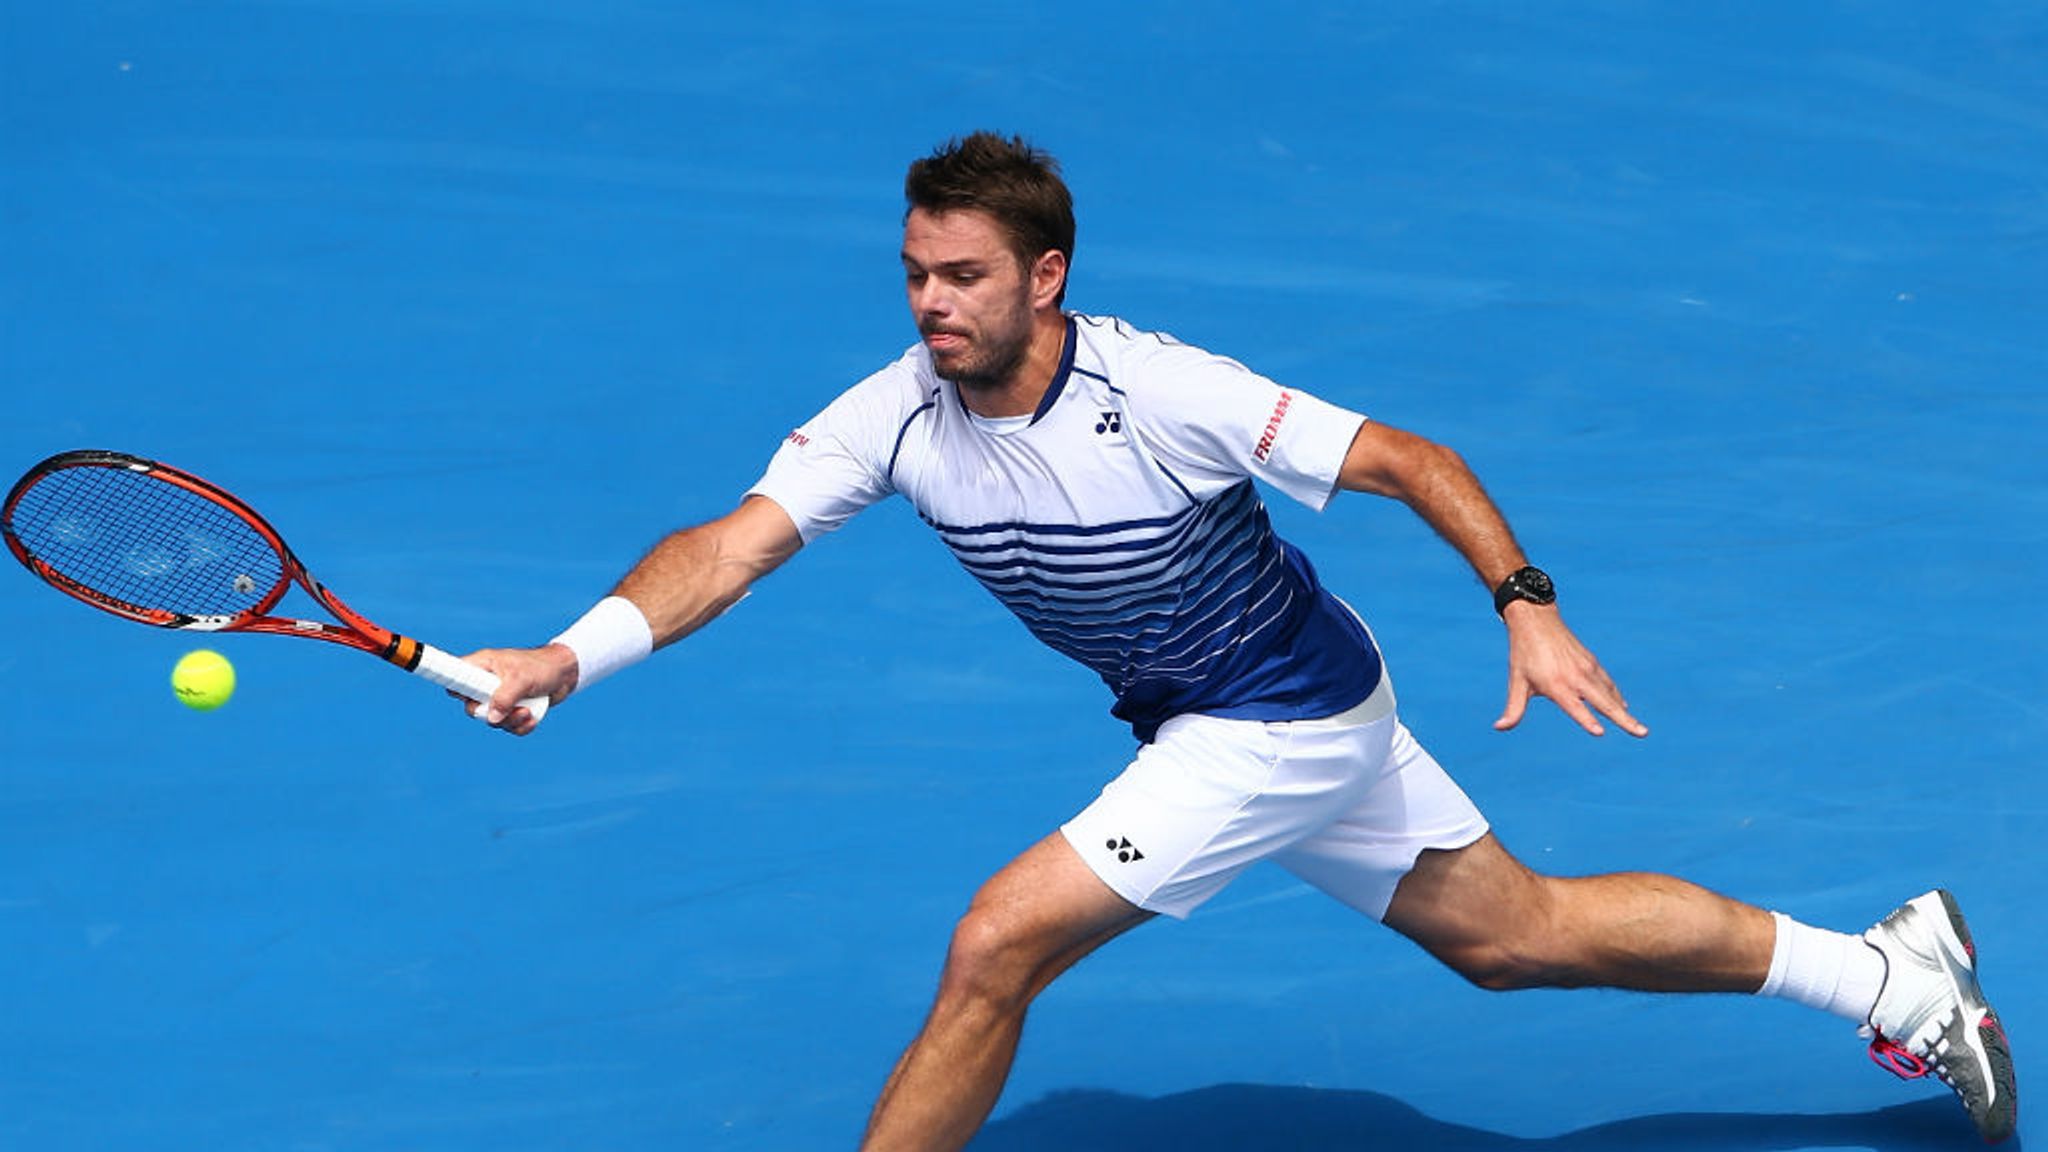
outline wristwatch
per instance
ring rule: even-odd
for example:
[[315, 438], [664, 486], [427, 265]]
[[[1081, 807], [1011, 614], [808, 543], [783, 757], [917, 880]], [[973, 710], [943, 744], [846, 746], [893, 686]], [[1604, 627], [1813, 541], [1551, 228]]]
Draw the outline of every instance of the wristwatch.
[[1518, 599], [1541, 605], [1555, 604], [1556, 596], [1553, 582], [1545, 572], [1533, 566], [1524, 566], [1508, 576], [1494, 591], [1494, 602], [1497, 614], [1504, 616], [1506, 606]]

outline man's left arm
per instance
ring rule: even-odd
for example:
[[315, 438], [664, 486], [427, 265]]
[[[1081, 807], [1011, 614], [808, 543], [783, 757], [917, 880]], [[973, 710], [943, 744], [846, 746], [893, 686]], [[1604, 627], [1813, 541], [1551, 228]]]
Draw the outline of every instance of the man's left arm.
[[[1495, 589], [1529, 562], [1504, 517], [1462, 458], [1450, 448], [1370, 419], [1358, 428], [1338, 476], [1338, 487], [1402, 501], [1466, 559], [1488, 589]], [[1517, 599], [1507, 603], [1502, 613], [1509, 637], [1509, 678], [1506, 707], [1493, 726], [1502, 731], [1518, 725], [1532, 696], [1548, 697], [1592, 735], [1604, 735], [1601, 714], [1634, 736], [1647, 736], [1648, 728], [1630, 714], [1621, 693], [1595, 657], [1566, 626], [1555, 603], [1543, 604]]]

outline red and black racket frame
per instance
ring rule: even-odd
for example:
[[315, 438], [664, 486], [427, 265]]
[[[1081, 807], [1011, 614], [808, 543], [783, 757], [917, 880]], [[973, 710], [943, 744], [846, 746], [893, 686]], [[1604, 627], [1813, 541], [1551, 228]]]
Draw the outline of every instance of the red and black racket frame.
[[[236, 632], [293, 635], [323, 640], [367, 652], [410, 672], [418, 666], [422, 650], [419, 642], [384, 629], [359, 615], [312, 577], [273, 526], [241, 499], [198, 476], [159, 462], [115, 451], [86, 449], [63, 452], [39, 462], [13, 486], [0, 510], [0, 532], [17, 560], [50, 585], [94, 607], [137, 622], [165, 628], [205, 632]], [[251, 527], [274, 549], [282, 565], [278, 579], [253, 606], [235, 615], [197, 616], [134, 605], [74, 580], [28, 550], [12, 529], [16, 506], [37, 483], [56, 472], [85, 466], [129, 470], [178, 487], [224, 508]], [[269, 615], [295, 582], [337, 618], [338, 624]]]

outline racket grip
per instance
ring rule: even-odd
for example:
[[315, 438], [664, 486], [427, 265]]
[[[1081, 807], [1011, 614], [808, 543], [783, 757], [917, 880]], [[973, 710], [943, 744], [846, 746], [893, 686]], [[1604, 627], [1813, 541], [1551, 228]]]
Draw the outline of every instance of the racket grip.
[[[419, 662], [412, 670], [416, 675], [479, 704], [487, 703], [500, 685], [500, 679], [490, 671], [422, 642]], [[537, 722], [544, 716], [549, 706], [548, 698], [543, 695], [520, 700], [520, 706], [526, 708]], [[485, 718], [484, 710], [480, 709], [474, 715]]]

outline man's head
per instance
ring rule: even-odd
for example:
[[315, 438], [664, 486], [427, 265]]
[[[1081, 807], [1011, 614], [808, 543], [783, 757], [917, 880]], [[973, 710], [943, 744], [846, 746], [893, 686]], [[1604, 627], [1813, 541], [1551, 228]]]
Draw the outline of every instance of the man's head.
[[980, 133], [951, 143], [911, 166], [906, 182], [903, 261], [911, 310], [939, 373], [967, 390], [986, 393], [1017, 384], [1035, 345], [1056, 357], [1063, 324], [1060, 313], [1073, 234], [1072, 202], [1051, 158], [1020, 140]]
[[[919, 210], [937, 216], [960, 210], [976, 210], [987, 214], [1000, 226], [1021, 266], [1028, 270], [1048, 251], [1058, 251], [1066, 264], [1071, 263], [1076, 232], [1071, 196], [1060, 175], [1057, 160], [1019, 136], [1006, 138], [984, 130], [950, 142], [911, 164], [905, 181], [906, 215]], [[1054, 302], [1064, 301], [1064, 281]]]

